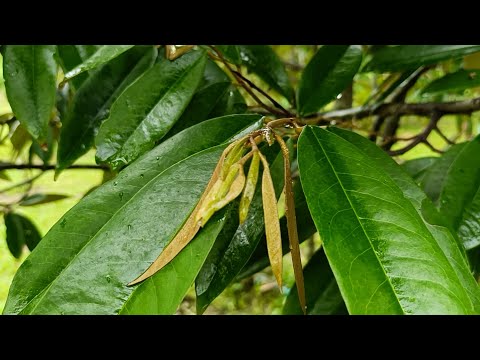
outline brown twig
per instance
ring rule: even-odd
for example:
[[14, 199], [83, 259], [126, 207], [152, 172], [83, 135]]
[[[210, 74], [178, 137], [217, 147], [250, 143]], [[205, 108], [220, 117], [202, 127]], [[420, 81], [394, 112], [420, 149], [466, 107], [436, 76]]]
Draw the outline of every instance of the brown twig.
[[311, 124], [326, 125], [333, 121], [345, 121], [353, 119], [357, 120], [375, 115], [387, 116], [396, 114], [401, 115], [408, 115], [429, 116], [436, 111], [443, 115], [450, 114], [468, 114], [480, 110], [480, 97], [468, 100], [439, 103], [434, 102], [428, 103], [386, 103], [374, 106], [363, 107], [359, 107], [343, 110], [337, 110], [318, 114], [311, 117], [304, 118], [302, 122], [306, 124]]
[[233, 70], [234, 74], [235, 74], [248, 84], [249, 86], [257, 91], [263, 95], [276, 107], [282, 111], [283, 111], [284, 115], [289, 116], [294, 116], [292, 113], [287, 110], [280, 104], [275, 100], [266, 92], [260, 88], [255, 84], [239, 72], [240, 71]]
[[434, 152], [440, 152], [440, 150], [436, 149], [429, 143], [427, 139], [430, 134], [437, 126], [438, 122], [443, 115], [442, 113], [436, 111], [432, 113], [431, 118], [428, 124], [423, 131], [413, 138], [413, 139], [409, 144], [402, 148], [397, 150], [393, 150], [388, 151], [389, 155], [394, 156], [400, 155], [405, 153], [412, 149], [421, 143], [423, 143], [430, 147]]
[[[239, 76], [237, 71], [233, 69], [229, 62], [224, 58], [220, 51], [218, 51], [215, 47], [210, 45], [209, 47], [214, 51], [220, 60], [230, 72], [240, 86], [242, 86], [247, 93], [257, 102], [259, 106], [263, 107], [268, 112], [273, 115], [282, 116], [286, 115], [285, 112], [272, 107], [266, 104], [257, 96], [246, 82]], [[287, 114], [288, 116], [291, 114]]]

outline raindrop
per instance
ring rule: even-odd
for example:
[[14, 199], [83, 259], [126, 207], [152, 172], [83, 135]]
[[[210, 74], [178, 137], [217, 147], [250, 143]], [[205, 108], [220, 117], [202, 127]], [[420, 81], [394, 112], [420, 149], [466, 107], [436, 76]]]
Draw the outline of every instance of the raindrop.
[[156, 158], [157, 162], [160, 158], [158, 155]]
[[108, 275], [107, 274], [106, 279], [109, 284], [111, 282], [111, 278], [110, 275]]
[[143, 178], [144, 176], [144, 174], [140, 174], [140, 177]]
[[65, 226], [67, 221], [65, 217], [60, 223], [60, 225], [63, 229]]
[[132, 229], [132, 225], [128, 224], [130, 225], [127, 226], [129, 231]]
[[116, 181], [112, 184], [115, 186], [119, 185], [118, 184], [118, 182]]
[[119, 197], [121, 201], [122, 201], [124, 193], [123, 192], [123, 191], [119, 193]]

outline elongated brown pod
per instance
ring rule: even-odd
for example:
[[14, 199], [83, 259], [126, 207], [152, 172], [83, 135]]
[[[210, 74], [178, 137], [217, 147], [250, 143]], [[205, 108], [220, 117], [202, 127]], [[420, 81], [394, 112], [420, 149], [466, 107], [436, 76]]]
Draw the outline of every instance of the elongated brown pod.
[[283, 139], [277, 134], [275, 134], [275, 138], [279, 142], [282, 152], [284, 160], [284, 166], [285, 212], [287, 223], [288, 233], [294, 272], [300, 304], [305, 315], [306, 313], [306, 304], [304, 280], [300, 253], [296, 219], [294, 199], [292, 184], [291, 172], [289, 155], [289, 151]]

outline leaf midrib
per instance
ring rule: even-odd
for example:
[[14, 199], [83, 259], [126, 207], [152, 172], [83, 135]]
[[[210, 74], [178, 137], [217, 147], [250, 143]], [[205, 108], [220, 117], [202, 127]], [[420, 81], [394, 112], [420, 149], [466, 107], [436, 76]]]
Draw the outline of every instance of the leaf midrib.
[[224, 145], [219, 145], [212, 147], [208, 148], [201, 151], [193, 154], [173, 164], [162, 171], [155, 176], [142, 187], [116, 211], [112, 215], [99, 229], [80, 249], [68, 263], [55, 278], [52, 282], [34, 297], [24, 305], [20, 313], [41, 294], [42, 296], [38, 301], [30, 312], [33, 313], [40, 303], [48, 291], [53, 285], [69, 267], [75, 260], [91, 242], [101, 232], [103, 228], [109, 224], [112, 219], [128, 204], [151, 183], [164, 173], [174, 166], [175, 166], [187, 160], [192, 157], [204, 152], [209, 151], [215, 148], [219, 147]]
[[[190, 74], [190, 70], [197, 65], [198, 62], [204, 58], [201, 54], [196, 60], [184, 70], [182, 74], [175, 80], [171, 87], [168, 88], [167, 91], [160, 95], [158, 99], [155, 104], [150, 110], [136, 126], [134, 130], [126, 137], [124, 142], [114, 155], [108, 157], [110, 158], [116, 154], [124, 151], [125, 146], [136, 132], [140, 126], [144, 123], [145, 119], [149, 117], [153, 110], [158, 106], [159, 102], [168, 96], [172, 91], [177, 89], [178, 84], [188, 75]], [[179, 113], [178, 118], [182, 115]]]
[[310, 129], [311, 133], [313, 133], [324, 154], [324, 155], [328, 162], [333, 173], [334, 173], [337, 180], [355, 215], [355, 217], [361, 228], [370, 245], [370, 247], [373, 252], [388, 283], [389, 284], [393, 294], [397, 300], [398, 305], [404, 314], [406, 314], [406, 312], [403, 308], [392, 284], [383, 266], [382, 262], [381, 262], [369, 237], [366, 232], [362, 222], [360, 220], [356, 210], [351, 201], [349, 196], [348, 196], [343, 184], [337, 174], [335, 169], [332, 164], [329, 157], [322, 144], [320, 140], [315, 133], [315, 132]]

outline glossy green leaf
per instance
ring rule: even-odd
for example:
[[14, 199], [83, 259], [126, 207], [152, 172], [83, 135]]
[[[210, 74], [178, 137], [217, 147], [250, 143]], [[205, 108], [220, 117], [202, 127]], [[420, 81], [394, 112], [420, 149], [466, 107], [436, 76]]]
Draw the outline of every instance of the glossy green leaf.
[[[65, 74], [76, 67], [96, 52], [100, 46], [96, 45], [57, 45], [57, 52], [60, 59], [60, 64]], [[87, 79], [88, 75], [86, 72], [77, 76], [71, 80], [75, 89], [78, 89], [85, 80]]]
[[3, 313], [44, 313], [109, 314], [118, 313], [126, 301], [137, 295], [131, 295], [138, 287], [127, 287], [127, 283], [138, 276], [156, 259], [163, 248], [173, 237], [196, 204], [224, 146], [209, 148], [225, 141], [247, 126], [247, 132], [259, 127], [259, 115], [240, 115], [209, 120], [186, 130], [164, 142], [137, 160], [114, 179], [102, 185], [84, 198], [59, 220], [25, 261], [15, 275]]
[[202, 79], [192, 99], [181, 116], [165, 137], [169, 137], [174, 135], [182, 130], [208, 119], [221, 116], [244, 112], [229, 101], [234, 94], [229, 93], [234, 92], [239, 98], [245, 104], [243, 99], [237, 89], [231, 89], [231, 81], [224, 72], [216, 63], [211, 60], [207, 60]]
[[69, 195], [57, 194], [49, 194], [37, 193], [29, 196], [28, 196], [20, 202], [19, 203], [20, 206], [30, 206], [48, 203], [61, 200], [67, 198], [68, 196]]
[[452, 58], [458, 58], [468, 54], [480, 51], [480, 45], [400, 45], [398, 46], [389, 46], [381, 49], [374, 53], [370, 62], [365, 65], [362, 71], [371, 71], [382, 72], [399, 71], [407, 69], [411, 69], [419, 66], [432, 64]]
[[95, 136], [101, 123], [107, 116], [112, 104], [124, 90], [152, 65], [157, 55], [157, 50], [153, 47], [138, 46], [128, 51], [101, 67], [85, 81], [76, 93], [62, 126], [58, 149], [57, 174], [72, 164], [92, 147]]
[[[245, 265], [265, 233], [263, 215], [261, 187], [258, 186], [249, 209], [249, 213], [244, 223], [236, 227], [233, 235], [229, 232], [227, 236], [219, 237], [220, 245], [215, 244], [213, 248], [216, 254], [208, 257], [196, 281], [197, 307], [197, 313], [202, 314], [208, 306], [232, 281]], [[278, 156], [278, 146], [274, 145], [261, 150], [270, 162], [275, 154], [277, 156], [270, 167], [270, 171], [274, 182], [275, 191], [278, 197], [283, 187], [283, 159], [280, 153]], [[230, 226], [229, 231], [233, 231]]]
[[[373, 144], [366, 145], [367, 151], [375, 151], [373, 157], [345, 139], [349, 136], [369, 141], [352, 132], [344, 131], [345, 138], [317, 127], [306, 127], [300, 137], [298, 147], [300, 173], [305, 194], [312, 216], [323, 240], [324, 248], [350, 314], [470, 314], [477, 313], [480, 308], [480, 293], [456, 242], [446, 229], [426, 222], [438, 221], [431, 205], [410, 177], [406, 174]], [[385, 167], [396, 177], [395, 182]], [[428, 219], [421, 218], [421, 211]], [[390, 164], [379, 167], [379, 163]], [[391, 170], [395, 166], [401, 171]]]
[[467, 143], [461, 143], [453, 146], [444, 154], [435, 161], [435, 163], [426, 170], [421, 181], [420, 186], [428, 196], [434, 203], [437, 203], [444, 185], [446, 178], [446, 176], [452, 164], [458, 156], [466, 144]]
[[109, 118], [103, 123], [95, 140], [97, 151], [96, 157], [99, 162], [108, 162], [116, 169], [128, 164], [147, 151], [168, 132], [179, 118], [192, 98], [199, 83], [206, 64], [206, 54], [202, 49], [189, 52], [173, 61], [161, 57], [154, 66], [146, 72], [119, 97], [112, 107]]
[[249, 71], [257, 75], [267, 84], [292, 103], [294, 96], [294, 91], [291, 85], [287, 74], [285, 68], [280, 59], [271, 47], [267, 45], [238, 45], [242, 61]]
[[403, 169], [418, 183], [422, 181], [428, 168], [439, 158], [437, 157], [424, 157], [420, 158], [409, 160], [402, 164]]
[[362, 51], [360, 46], [356, 45], [323, 45], [317, 52], [307, 65], [302, 74], [299, 84], [297, 96], [297, 108], [300, 115], [303, 116], [309, 115], [318, 111], [325, 105], [336, 98], [352, 81], [360, 66], [362, 59]]
[[138, 286], [134, 294], [125, 304], [119, 314], [173, 314], [180, 304], [189, 288], [193, 283], [212, 246], [222, 229], [230, 215], [231, 205], [227, 211], [223, 210], [213, 216], [206, 225], [184, 249], [168, 264], [158, 272]]
[[236, 45], [218, 45], [217, 44], [216, 49], [220, 51], [225, 58], [227, 60], [234, 64], [239, 65], [242, 63], [242, 59], [240, 54], [240, 50], [238, 46]]
[[71, 70], [66, 73], [64, 81], [67, 81], [80, 74], [84, 72], [95, 68], [99, 66], [112, 60], [133, 47], [135, 45], [103, 45], [96, 50], [96, 52], [89, 57], [80, 64]]
[[444, 93], [449, 92], [456, 92], [480, 86], [480, 70], [463, 70], [463, 69], [456, 72], [448, 74], [443, 77], [433, 81], [426, 86], [422, 91], [423, 94], [428, 94], [428, 95]]
[[6, 230], [6, 237], [8, 248], [14, 257], [19, 258], [22, 253], [22, 248], [26, 245], [31, 252], [41, 240], [41, 236], [33, 223], [27, 218], [21, 215], [10, 212], [4, 215]]
[[438, 202], [439, 209], [454, 229], [458, 230], [458, 234], [467, 250], [480, 245], [480, 163], [477, 158], [480, 148], [480, 137], [477, 136], [475, 139], [467, 143], [459, 152], [444, 175], [444, 179], [441, 190]]
[[53, 45], [6, 45], [3, 54], [3, 73], [8, 100], [16, 117], [34, 138], [41, 141], [46, 138], [49, 121], [55, 104], [56, 90], [57, 65], [54, 58], [54, 54], [57, 48]]
[[[306, 296], [307, 314], [314, 315], [347, 314], [347, 310], [338, 286], [323, 249], [319, 249], [311, 258], [304, 268], [304, 276]], [[296, 285], [294, 285], [289, 292], [283, 308], [283, 314], [294, 315], [302, 315], [303, 313], [299, 301], [296, 289]]]

